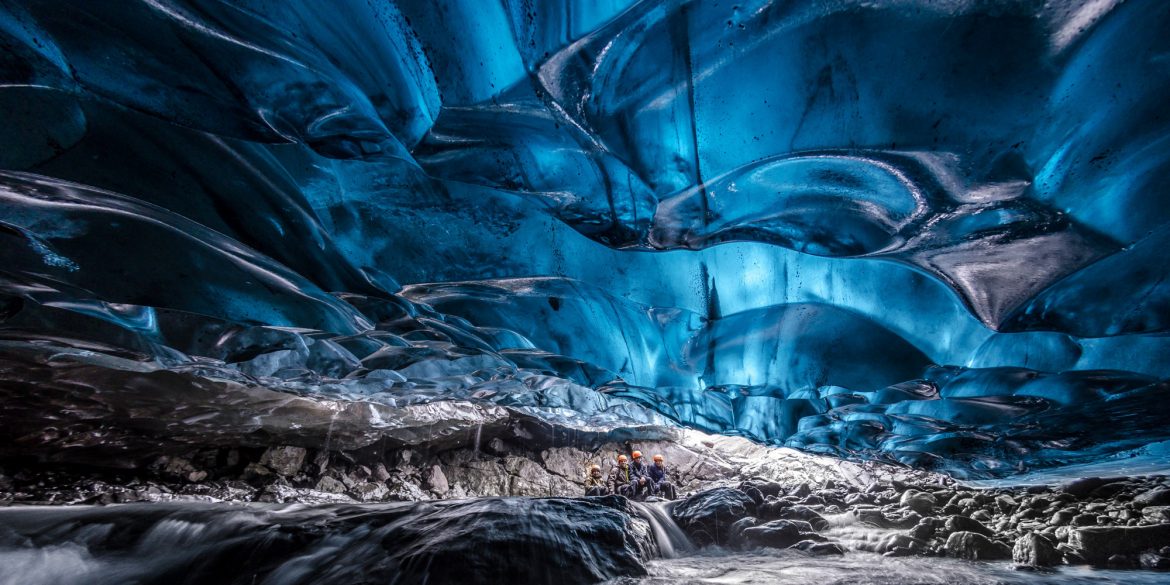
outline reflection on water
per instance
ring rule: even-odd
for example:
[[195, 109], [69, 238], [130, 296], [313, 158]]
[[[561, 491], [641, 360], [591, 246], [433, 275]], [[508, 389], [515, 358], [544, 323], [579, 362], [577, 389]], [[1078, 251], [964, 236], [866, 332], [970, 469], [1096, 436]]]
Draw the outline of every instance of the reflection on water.
[[797, 551], [773, 550], [733, 553], [717, 549], [705, 549], [691, 556], [651, 561], [648, 565], [650, 576], [643, 578], [625, 578], [612, 581], [608, 585], [761, 584], [781, 583], [787, 585], [959, 585], [1061, 584], [1170, 584], [1170, 573], [1135, 571], [1098, 570], [1087, 567], [1065, 567], [1049, 572], [1014, 571], [1010, 562], [975, 562], [941, 558], [888, 558], [872, 553], [849, 553], [844, 556], [813, 557]]

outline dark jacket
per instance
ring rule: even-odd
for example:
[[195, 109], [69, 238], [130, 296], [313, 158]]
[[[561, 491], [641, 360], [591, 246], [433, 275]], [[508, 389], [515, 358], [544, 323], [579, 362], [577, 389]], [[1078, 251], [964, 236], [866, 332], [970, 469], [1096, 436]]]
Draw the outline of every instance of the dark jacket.
[[630, 469], [636, 478], [640, 478], [647, 477], [649, 466], [644, 462], [644, 458], [640, 458], [630, 462]]
[[605, 478], [600, 474], [595, 478], [591, 473], [586, 475], [585, 482], [585, 488], [591, 488], [595, 487], [604, 488], [607, 486]]
[[620, 466], [612, 468], [608, 480], [609, 488], [611, 493], [618, 493], [618, 487], [631, 485], [636, 482], [637, 477], [633, 472], [630, 466], [623, 470]]
[[656, 465], [649, 465], [647, 469], [647, 476], [651, 482], [653, 484], [657, 485], [665, 481], [669, 481], [669, 468], [664, 465], [660, 467]]

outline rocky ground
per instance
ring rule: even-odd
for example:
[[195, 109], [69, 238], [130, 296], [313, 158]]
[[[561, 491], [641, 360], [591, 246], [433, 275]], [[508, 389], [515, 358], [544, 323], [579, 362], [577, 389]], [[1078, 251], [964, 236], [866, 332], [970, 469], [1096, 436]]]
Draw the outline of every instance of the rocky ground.
[[696, 545], [743, 549], [765, 547], [801, 549], [811, 554], [840, 554], [856, 549], [892, 556], [946, 556], [974, 560], [1013, 560], [1022, 568], [1040, 568], [1064, 564], [1088, 564], [1118, 568], [1170, 569], [1170, 480], [1163, 476], [1132, 478], [1085, 478], [1058, 486], [982, 489], [966, 487], [944, 476], [873, 463], [854, 463], [758, 445], [746, 440], [685, 431], [671, 441], [607, 443], [589, 450], [566, 446], [539, 446], [493, 438], [479, 445], [434, 452], [405, 449], [384, 452], [312, 450], [284, 444], [262, 449], [203, 449], [162, 457], [136, 470], [86, 469], [7, 461], [0, 470], [0, 503], [9, 505], [100, 504], [135, 502], [187, 502], [360, 503], [454, 499], [484, 496], [581, 497], [583, 472], [592, 462], [608, 469], [616, 455], [638, 449], [647, 454], [662, 453], [676, 473], [682, 497], [672, 516]]
[[1170, 481], [1164, 476], [1133, 478], [1084, 478], [1054, 487], [1041, 486], [1013, 489], [969, 489], [956, 485], [925, 485], [911, 481], [875, 482], [865, 487], [833, 481], [792, 484], [754, 480], [697, 494], [674, 507], [673, 517], [697, 544], [742, 549], [761, 547], [796, 548], [815, 554], [842, 554], [848, 550], [863, 550], [891, 556], [944, 556], [972, 560], [1012, 560], [1021, 568], [1039, 569], [1064, 564], [1086, 564], [1114, 568], [1170, 569]]
[[607, 472], [618, 454], [638, 449], [648, 455], [662, 453], [675, 474], [681, 496], [758, 477], [777, 482], [832, 481], [863, 487], [873, 482], [913, 478], [921, 481], [944, 482], [945, 478], [878, 464], [860, 464], [757, 445], [745, 439], [683, 431], [672, 441], [609, 442], [589, 450], [565, 446], [537, 446], [530, 442], [509, 442], [497, 437], [475, 445], [437, 452], [403, 449], [382, 452], [313, 450], [282, 444], [263, 449], [196, 449], [186, 453], [160, 457], [135, 470], [96, 469], [15, 462], [0, 463], [0, 504], [54, 504], [119, 503], [143, 501], [199, 501], [345, 503], [446, 499], [484, 496], [580, 496], [584, 494], [583, 479], [588, 465], [597, 463]]

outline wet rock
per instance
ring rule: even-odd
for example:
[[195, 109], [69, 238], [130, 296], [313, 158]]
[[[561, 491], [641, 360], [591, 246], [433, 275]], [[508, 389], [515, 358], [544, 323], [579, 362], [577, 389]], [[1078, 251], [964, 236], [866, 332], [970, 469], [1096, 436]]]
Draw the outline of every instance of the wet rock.
[[815, 540], [804, 540], [795, 544], [789, 548], [803, 551], [815, 556], [844, 555], [846, 550], [840, 544], [831, 542], [819, 542]]
[[1053, 543], [1046, 538], [1033, 533], [1021, 537], [1017, 539], [1012, 551], [1012, 558], [1014, 562], [1020, 565], [1039, 567], [1055, 566], [1061, 562], [1062, 556], [1056, 549]]
[[273, 472], [268, 468], [257, 463], [249, 463], [243, 471], [242, 476], [245, 480], [254, 482], [259, 481], [263, 481], [273, 476]]
[[757, 510], [759, 517], [769, 520], [774, 519], [779, 519], [783, 509], [794, 505], [790, 502], [779, 498], [769, 496], [762, 505], [758, 506]]
[[190, 461], [181, 457], [162, 457], [155, 465], [162, 464], [162, 474], [173, 478], [182, 478], [186, 479], [189, 475], [198, 471]]
[[390, 479], [391, 475], [383, 463], [377, 463], [373, 469], [373, 478], [379, 481], [385, 482]]
[[775, 515], [775, 519], [779, 519], [798, 520], [808, 522], [814, 530], [820, 531], [829, 527], [829, 522], [820, 514], [814, 510], [804, 505], [795, 505], [779, 509]]
[[433, 465], [428, 471], [424, 473], [423, 479], [425, 487], [437, 495], [442, 496], [447, 494], [450, 488], [447, 478], [442, 469], [439, 465]]
[[786, 494], [797, 498], [802, 498], [807, 496], [811, 494], [812, 490], [810, 486], [806, 483], [800, 483], [791, 490]]
[[1075, 497], [1081, 498], [1089, 495], [1091, 492], [1104, 485], [1118, 481], [1123, 478], [1112, 478], [1090, 477], [1088, 478], [1081, 478], [1064, 484], [1060, 486], [1060, 490]]
[[[901, 548], [912, 553], [916, 553], [920, 551], [925, 547], [926, 543], [907, 534], [894, 533], [885, 537], [879, 542], [874, 551], [883, 554], [889, 553]], [[893, 556], [903, 556], [905, 555], [897, 554]]]
[[747, 542], [743, 535], [743, 531], [751, 527], [756, 526], [760, 523], [759, 519], [749, 516], [736, 521], [729, 527], [727, 541], [728, 546], [735, 548], [746, 548]]
[[380, 482], [365, 482], [357, 486], [349, 491], [349, 495], [362, 502], [375, 502], [384, 501], [388, 495], [389, 491], [386, 485]]
[[1116, 481], [1102, 485], [1095, 489], [1090, 493], [1089, 497], [1096, 499], [1109, 499], [1114, 497], [1129, 487], [1128, 482], [1122, 481]]
[[944, 546], [947, 556], [969, 560], [997, 560], [1010, 559], [1013, 551], [1005, 545], [991, 540], [981, 534], [973, 532], [956, 532], [949, 536]]
[[1170, 505], [1170, 488], [1157, 488], [1145, 492], [1137, 496], [1133, 501], [1135, 505], [1142, 506], [1165, 506]]
[[1097, 515], [1089, 513], [1085, 513], [1083, 514], [1079, 514], [1072, 518], [1071, 524], [1076, 527], [1091, 526], [1097, 524]]
[[316, 490], [327, 493], [344, 493], [347, 488], [341, 481], [329, 476], [324, 476], [320, 478], [315, 487]]
[[267, 449], [261, 457], [260, 463], [282, 476], [291, 477], [296, 475], [304, 462], [307, 452], [304, 448], [292, 446], [275, 446]]
[[922, 515], [930, 515], [937, 504], [935, 497], [927, 492], [922, 492], [914, 490], [907, 490], [902, 495], [899, 501], [900, 505], [910, 509]]
[[[190, 583], [556, 583], [560, 585], [581, 585], [647, 574], [642, 562], [654, 549], [648, 526], [612, 500], [488, 498], [473, 501], [343, 506], [285, 507], [277, 515], [266, 509], [193, 504], [62, 510], [64, 521], [22, 526], [20, 537], [45, 542], [52, 533], [72, 539], [84, 533], [92, 544], [93, 565], [128, 567], [126, 558], [149, 557], [155, 583], [165, 574], [170, 581]], [[149, 533], [157, 527], [177, 526], [210, 527], [188, 532], [180, 547], [168, 538], [144, 539], [124, 537]], [[101, 581], [122, 582], [142, 580], [142, 572], [112, 573], [113, 569], [103, 574]], [[24, 582], [19, 575], [3, 575]]]
[[738, 488], [743, 492], [758, 506], [764, 503], [765, 497], [761, 490], [752, 485], [746, 485]]
[[393, 477], [390, 481], [386, 482], [387, 492], [384, 500], [391, 501], [418, 501], [432, 499], [433, 495], [429, 494], [413, 482], [396, 480]]
[[1001, 513], [1010, 514], [1020, 505], [1015, 499], [1008, 495], [1005, 494], [995, 497], [995, 503]]
[[1163, 523], [1170, 522], [1170, 506], [1147, 506], [1141, 510], [1141, 517], [1147, 521], [1157, 523]]
[[1144, 553], [1139, 556], [1139, 561], [1141, 568], [1149, 570], [1170, 570], [1170, 557], [1155, 553]]
[[571, 448], [551, 448], [542, 451], [540, 455], [545, 469], [554, 474], [575, 480], [583, 477], [590, 458], [580, 450]]
[[740, 490], [724, 487], [711, 490], [694, 495], [679, 503], [672, 511], [673, 518], [699, 547], [714, 544], [721, 545], [727, 542], [728, 528], [737, 520], [754, 513], [756, 506], [754, 501]]
[[1152, 550], [1157, 550], [1164, 546], [1170, 545], [1170, 523], [1147, 526], [1086, 527], [1075, 530], [1070, 536], [1070, 543], [1090, 564], [1101, 565], [1105, 564], [1112, 555], [1130, 555]]
[[783, 485], [778, 482], [753, 482], [753, 486], [760, 490], [765, 497], [776, 497], [783, 493], [784, 489]]
[[1049, 523], [1055, 526], [1063, 526], [1070, 525], [1075, 517], [1078, 515], [1078, 510], [1071, 508], [1065, 508], [1054, 513]]
[[938, 526], [942, 523], [940, 519], [932, 517], [922, 518], [910, 531], [909, 535], [913, 538], [920, 540], [928, 540], [935, 535]]
[[981, 534], [987, 537], [994, 537], [994, 532], [989, 528], [980, 522], [971, 518], [962, 516], [950, 516], [945, 523], [945, 529], [948, 533], [963, 532], [973, 532]]
[[822, 541], [823, 537], [815, 533], [809, 523], [796, 520], [775, 520], [763, 524], [746, 528], [742, 532], [743, 539], [748, 546], [779, 548], [787, 548], [805, 540]]

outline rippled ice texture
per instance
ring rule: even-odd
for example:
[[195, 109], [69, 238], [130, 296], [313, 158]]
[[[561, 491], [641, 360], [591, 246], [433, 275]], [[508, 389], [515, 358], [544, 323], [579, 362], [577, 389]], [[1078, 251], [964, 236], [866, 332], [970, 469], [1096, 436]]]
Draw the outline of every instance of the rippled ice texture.
[[[26, 452], [98, 447], [94, 430], [146, 424], [133, 405], [178, 408], [189, 394], [200, 405], [207, 438], [254, 428], [328, 428], [339, 410], [416, 444], [431, 440], [416, 423], [443, 419], [445, 431], [508, 417], [475, 410], [501, 408], [573, 429], [636, 434], [639, 428], [678, 424], [853, 458], [884, 458], [977, 478], [1105, 458], [1170, 438], [1165, 400], [1170, 372], [1169, 204], [1170, 4], [1158, 0], [946, 1], [365, 0], [160, 0], [110, 3], [16, 0], [0, 4], [0, 335], [4, 340], [4, 441]], [[259, 421], [232, 397], [255, 386], [316, 405]], [[44, 432], [46, 412], [75, 415]], [[394, 411], [424, 403], [430, 413]]]

